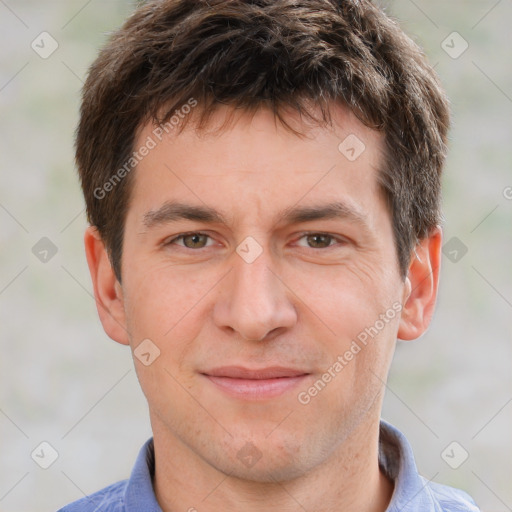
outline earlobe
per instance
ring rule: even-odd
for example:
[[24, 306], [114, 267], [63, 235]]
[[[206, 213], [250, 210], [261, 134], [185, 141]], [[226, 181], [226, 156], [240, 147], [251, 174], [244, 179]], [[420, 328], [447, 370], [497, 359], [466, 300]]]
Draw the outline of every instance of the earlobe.
[[429, 236], [418, 243], [413, 254], [405, 284], [402, 313], [397, 337], [403, 340], [413, 340], [421, 336], [428, 328], [434, 311], [437, 295], [440, 270], [442, 239], [442, 228], [438, 226]]
[[122, 288], [118, 281], [112, 268], [108, 254], [104, 244], [96, 228], [90, 225], [86, 230], [84, 237], [86, 256], [94, 289], [94, 294], [99, 317], [105, 331], [110, 338], [122, 344], [129, 345], [129, 338], [126, 326], [126, 321]]

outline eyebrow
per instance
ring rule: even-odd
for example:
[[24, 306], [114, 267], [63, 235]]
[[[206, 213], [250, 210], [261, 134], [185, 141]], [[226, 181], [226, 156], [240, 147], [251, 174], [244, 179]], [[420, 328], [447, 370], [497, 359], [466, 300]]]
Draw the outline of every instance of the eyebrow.
[[156, 210], [152, 210], [144, 214], [143, 219], [144, 226], [149, 229], [160, 225], [182, 220], [201, 221], [199, 222], [228, 224], [223, 215], [215, 209], [205, 206], [198, 206], [190, 205], [178, 202], [168, 202], [164, 203], [161, 207]]
[[[369, 231], [367, 217], [364, 213], [345, 203], [339, 202], [332, 202], [323, 205], [305, 206], [295, 206], [285, 209], [276, 216], [276, 222], [287, 224], [296, 224], [319, 220], [344, 219], [357, 224], [366, 231]], [[149, 211], [143, 215], [143, 224], [148, 229], [181, 220], [187, 220], [228, 225], [227, 219], [219, 211], [207, 206], [198, 206], [172, 201], [167, 201], [158, 209]]]

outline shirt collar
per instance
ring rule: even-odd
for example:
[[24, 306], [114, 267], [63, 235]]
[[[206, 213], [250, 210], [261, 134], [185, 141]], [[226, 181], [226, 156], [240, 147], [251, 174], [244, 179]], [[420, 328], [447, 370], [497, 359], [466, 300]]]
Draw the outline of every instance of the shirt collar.
[[[421, 511], [438, 512], [442, 510], [437, 501], [432, 495], [428, 481], [418, 474], [412, 450], [405, 436], [398, 429], [381, 419], [380, 426], [379, 449], [379, 466], [394, 483], [394, 489], [391, 501], [386, 512], [394, 512]], [[139, 453], [125, 491], [124, 501], [126, 512], [162, 512], [154, 494], [153, 481], [155, 467], [153, 439], [149, 439], [144, 445]]]
[[394, 483], [394, 489], [391, 500], [385, 512], [401, 512], [422, 510], [432, 512], [441, 510], [429, 489], [428, 481], [419, 475], [411, 447], [405, 436], [397, 429], [382, 419], [380, 425], [379, 450], [379, 465], [384, 472]]
[[124, 498], [125, 508], [126, 512], [162, 512], [154, 494], [153, 481], [155, 466], [154, 447], [153, 440], [151, 437], [144, 445], [140, 451], [136, 461], [126, 488]]

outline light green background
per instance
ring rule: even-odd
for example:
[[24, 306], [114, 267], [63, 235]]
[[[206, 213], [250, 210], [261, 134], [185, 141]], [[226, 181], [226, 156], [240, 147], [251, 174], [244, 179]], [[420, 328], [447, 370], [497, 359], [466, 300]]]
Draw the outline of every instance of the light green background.
[[[0, 512], [50, 511], [128, 475], [140, 446], [150, 435], [146, 403], [138, 386], [128, 350], [107, 339], [98, 320], [83, 251], [84, 207], [74, 167], [72, 146], [82, 80], [106, 34], [118, 26], [134, 6], [122, 0], [61, 1], [0, 0]], [[385, 4], [410, 35], [421, 44], [440, 75], [452, 101], [451, 150], [444, 179], [445, 242], [456, 236], [469, 248], [467, 254], [455, 264], [444, 256], [438, 306], [429, 332], [418, 341], [398, 346], [384, 409], [384, 417], [405, 431], [413, 446], [421, 473], [428, 478], [467, 489], [486, 512], [512, 510], [512, 399], [511, 344], [512, 288], [511, 278], [512, 202], [502, 192], [512, 185], [512, 72], [511, 37], [512, 1], [456, 1], [396, 0]], [[60, 456], [48, 470], [39, 469], [29, 455], [43, 441], [50, 442]], [[30, 44], [42, 31], [48, 31], [60, 45], [48, 59], [39, 58]], [[454, 471], [439, 455], [454, 440], [470, 453], [466, 462]], [[451, 58], [441, 47], [443, 39], [456, 30], [470, 46], [458, 59]], [[48, 263], [41, 263], [30, 250], [44, 235], [53, 241], [59, 251]]]

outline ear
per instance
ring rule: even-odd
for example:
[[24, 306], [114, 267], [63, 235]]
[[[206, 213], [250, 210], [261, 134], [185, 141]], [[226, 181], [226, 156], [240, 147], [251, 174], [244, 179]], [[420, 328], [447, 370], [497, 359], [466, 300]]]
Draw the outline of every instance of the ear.
[[84, 241], [87, 260], [94, 289], [94, 294], [98, 313], [104, 329], [108, 336], [119, 343], [129, 345], [129, 338], [126, 326], [126, 321], [122, 288], [116, 277], [110, 262], [108, 254], [97, 228], [90, 226], [85, 230]]
[[413, 340], [421, 336], [427, 329], [433, 314], [437, 296], [440, 271], [442, 239], [442, 229], [438, 225], [429, 237], [419, 242], [413, 254], [406, 280], [403, 301], [403, 307], [397, 337], [403, 340]]

